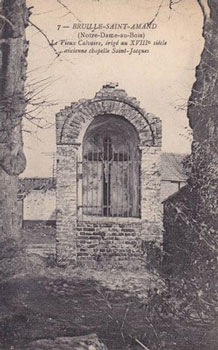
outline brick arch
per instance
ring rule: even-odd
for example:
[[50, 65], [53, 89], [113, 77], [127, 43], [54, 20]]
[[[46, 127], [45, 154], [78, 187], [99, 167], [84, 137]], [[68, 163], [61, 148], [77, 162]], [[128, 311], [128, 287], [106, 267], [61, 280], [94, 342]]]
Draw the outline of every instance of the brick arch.
[[139, 137], [140, 146], [155, 146], [156, 142], [155, 137], [156, 125], [157, 119], [152, 117], [144, 112], [142, 109], [129, 101], [116, 98], [105, 98], [99, 99], [95, 99], [82, 101], [72, 105], [71, 107], [66, 109], [60, 113], [65, 117], [62, 124], [59, 137], [59, 144], [81, 144], [85, 132], [94, 118], [100, 115], [103, 117], [109, 114], [111, 114], [123, 117], [135, 127]]
[[[97, 253], [107, 258], [109, 253], [114, 258], [129, 259], [130, 256], [134, 257], [141, 253], [137, 250], [140, 245], [135, 245], [136, 239], [148, 241], [161, 240], [162, 229], [160, 191], [161, 179], [160, 175], [161, 133], [161, 120], [139, 108], [139, 102], [134, 98], [129, 97], [124, 90], [116, 88], [118, 84], [108, 83], [98, 91], [93, 99], [87, 100], [83, 99], [60, 111], [56, 116], [57, 158], [57, 258], [60, 265], [79, 259], [84, 260], [96, 258]], [[141, 217], [127, 217], [109, 218], [101, 217], [84, 218], [82, 210], [83, 200], [82, 194], [83, 176], [83, 170], [81, 154], [83, 142], [83, 135], [92, 121], [97, 121], [98, 116], [106, 119], [108, 115], [118, 116], [122, 117], [134, 127], [138, 136], [137, 141], [140, 151], [140, 168], [139, 177], [140, 187], [139, 196]], [[97, 239], [93, 240], [88, 239], [94, 234]], [[105, 233], [103, 241], [101, 234], [103, 229]], [[128, 230], [128, 236], [128, 240], [124, 239]], [[85, 235], [80, 235], [82, 230]], [[114, 234], [117, 240], [114, 242]], [[119, 231], [119, 236], [115, 233]]]

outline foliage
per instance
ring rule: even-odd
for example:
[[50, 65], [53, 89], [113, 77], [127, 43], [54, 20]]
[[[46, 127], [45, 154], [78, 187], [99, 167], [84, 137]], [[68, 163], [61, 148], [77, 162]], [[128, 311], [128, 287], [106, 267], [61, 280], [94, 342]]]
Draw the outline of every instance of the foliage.
[[[150, 294], [146, 308], [146, 318], [149, 331], [146, 340], [151, 349], [160, 349], [164, 348], [186, 350], [194, 349], [199, 350], [204, 349], [213, 350], [217, 349], [218, 339], [216, 331], [218, 320], [218, 236], [217, 216], [218, 182], [217, 155], [213, 143], [204, 142], [200, 144], [194, 143], [192, 154], [184, 163], [189, 176], [188, 187], [190, 194], [192, 210], [189, 215], [189, 210], [185, 212], [181, 202], [179, 206], [172, 201], [168, 214], [172, 213], [172, 206], [176, 204], [179, 215], [175, 216], [176, 220], [173, 233], [177, 238], [177, 247], [185, 250], [186, 263], [172, 259], [171, 263], [174, 268], [169, 274], [164, 275], [166, 286], [164, 291], [152, 290]], [[182, 268], [177, 268], [180, 263]]]

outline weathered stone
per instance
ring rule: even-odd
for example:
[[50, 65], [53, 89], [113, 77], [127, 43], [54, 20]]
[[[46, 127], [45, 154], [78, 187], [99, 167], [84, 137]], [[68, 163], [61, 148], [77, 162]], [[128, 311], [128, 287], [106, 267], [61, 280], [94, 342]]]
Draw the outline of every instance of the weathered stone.
[[28, 350], [107, 350], [106, 344], [105, 346], [102, 341], [100, 341], [96, 334], [91, 334], [89, 335], [73, 337], [60, 337], [53, 339], [42, 339], [31, 342], [25, 349]]
[[[162, 235], [161, 222], [160, 184], [161, 124], [160, 119], [142, 110], [135, 98], [129, 98], [126, 92], [108, 84], [96, 94], [95, 99], [87, 100], [81, 100], [57, 114], [57, 240], [57, 258], [59, 264], [67, 264], [79, 260], [97, 260], [109, 257], [113, 259], [125, 259], [137, 256], [141, 253], [140, 246], [141, 239], [146, 240], [161, 240]], [[140, 184], [136, 185], [136, 176], [132, 186], [132, 196], [134, 200], [131, 208], [139, 208], [134, 213], [133, 217], [113, 217], [107, 218], [94, 216], [91, 220], [81, 216], [81, 203], [83, 199], [81, 193], [86, 188], [82, 185], [81, 176], [83, 170], [82, 163], [78, 163], [82, 158], [84, 140], [86, 140], [87, 132], [89, 125], [93, 128], [94, 122], [99, 134], [103, 133], [105, 129], [115, 126], [118, 141], [122, 140], [123, 134], [130, 139], [134, 138], [141, 163], [140, 173], [132, 172], [140, 178]], [[129, 149], [133, 149], [133, 142]], [[107, 122], [110, 117], [111, 123]]]
[[[88, 120], [92, 119], [101, 114], [107, 114], [122, 115], [134, 125], [140, 137], [141, 144], [155, 145], [154, 135], [156, 134], [156, 128], [161, 130], [161, 126], [158, 125], [159, 119], [143, 111], [139, 106], [135, 99], [129, 98], [124, 90], [110, 88], [102, 89], [99, 93], [96, 94], [95, 98], [91, 100], [81, 100], [78, 106], [74, 104], [72, 109], [70, 112], [68, 107], [56, 115], [57, 137], [57, 144], [74, 144], [81, 141], [81, 138], [77, 132], [78, 125], [80, 128], [80, 132], [85, 127]], [[142, 134], [141, 131], [149, 125], [150, 133]], [[72, 125], [75, 125], [76, 130], [71, 132], [69, 135], [69, 130]], [[78, 119], [78, 110], [82, 118]], [[71, 136], [73, 132], [74, 137], [72, 139]], [[85, 123], [82, 121], [85, 120]]]

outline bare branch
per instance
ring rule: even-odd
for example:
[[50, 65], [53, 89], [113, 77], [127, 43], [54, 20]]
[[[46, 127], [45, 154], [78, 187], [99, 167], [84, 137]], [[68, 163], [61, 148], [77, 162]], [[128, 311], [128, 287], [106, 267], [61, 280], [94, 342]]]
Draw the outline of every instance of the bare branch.
[[149, 23], [150, 24], [152, 24], [158, 16], [160, 11], [162, 7], [163, 1], [165, 0], [161, 0], [161, 1], [155, 14], [153, 18]]
[[136, 338], [135, 339], [135, 340], [142, 348], [146, 350], [151, 350], [146, 346], [140, 341]]
[[69, 9], [61, 0], [57, 0], [58, 3], [67, 10], [67, 14], [69, 14], [73, 15], [78, 22], [81, 22], [81, 20], [76, 16], [74, 12], [71, 12], [73, 11]]
[[31, 21], [29, 19], [29, 23], [39, 31], [44, 38], [45, 38], [49, 45], [52, 49], [54, 52], [57, 58], [58, 57], [60, 56], [60, 52], [57, 51], [52, 43], [49, 39], [47, 35], [35, 24]]
[[[40, 129], [44, 129], [43, 130], [51, 128], [54, 124], [47, 121], [43, 118], [38, 118], [29, 114], [30, 113], [26, 113], [23, 117], [29, 122], [35, 126]], [[45, 121], [48, 123], [44, 125], [42, 125], [40, 123], [41, 121]]]
[[169, 6], [170, 10], [172, 10], [174, 5], [179, 3], [183, 0], [176, 0], [178, 1], [173, 0], [169, 0]]
[[54, 9], [56, 10], [45, 11], [45, 12], [34, 13], [34, 16], [38, 16], [47, 14], [52, 13], [58, 11], [58, 9]]
[[10, 25], [13, 30], [14, 28], [14, 27], [11, 21], [4, 16], [0, 14], [0, 19], [4, 21]]

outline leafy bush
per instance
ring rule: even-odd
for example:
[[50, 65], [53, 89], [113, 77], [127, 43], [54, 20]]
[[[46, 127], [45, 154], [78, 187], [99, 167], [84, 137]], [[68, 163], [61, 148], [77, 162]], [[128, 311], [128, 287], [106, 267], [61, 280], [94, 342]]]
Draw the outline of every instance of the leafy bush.
[[[174, 198], [168, 204], [168, 215], [173, 214], [169, 220], [171, 233], [166, 232], [168, 241], [175, 235], [175, 253], [171, 244], [166, 261], [170, 262], [170, 269], [165, 268], [162, 272], [166, 287], [164, 291], [151, 290], [146, 307], [146, 326], [149, 331], [144, 341], [152, 349], [160, 349], [201, 350], [205, 349], [212, 350], [217, 349], [218, 339], [216, 330], [218, 322], [218, 199], [218, 181], [217, 152], [210, 152], [213, 145], [206, 143], [200, 145], [195, 142], [192, 154], [184, 163], [189, 176], [188, 185], [189, 198], [188, 202], [190, 206], [187, 211], [187, 204], [181, 196], [179, 202]], [[175, 259], [179, 253], [179, 249], [183, 250], [183, 254], [179, 255], [180, 259]]]

